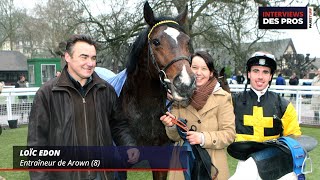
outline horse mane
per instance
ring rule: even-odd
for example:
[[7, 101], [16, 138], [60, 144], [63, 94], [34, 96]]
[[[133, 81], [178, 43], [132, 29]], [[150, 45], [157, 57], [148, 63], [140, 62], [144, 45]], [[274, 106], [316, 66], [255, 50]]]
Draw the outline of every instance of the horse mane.
[[[140, 56], [142, 53], [142, 52], [147, 45], [148, 37], [147, 37], [150, 30], [153, 25], [159, 22], [165, 20], [175, 20], [174, 18], [170, 17], [162, 16], [164, 17], [160, 17], [156, 18], [154, 23], [151, 27], [151, 25], [149, 25], [141, 32], [140, 33], [132, 45], [128, 58], [128, 60], [126, 66], [128, 74], [134, 73], [137, 70], [140, 57]], [[166, 23], [167, 26], [172, 27], [176, 29], [185, 33], [185, 31], [181, 25], [178, 25], [174, 23]]]

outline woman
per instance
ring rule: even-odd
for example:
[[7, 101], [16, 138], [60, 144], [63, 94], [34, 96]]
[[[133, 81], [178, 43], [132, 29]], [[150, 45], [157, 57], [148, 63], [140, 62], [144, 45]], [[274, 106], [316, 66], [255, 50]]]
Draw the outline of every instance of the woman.
[[[172, 121], [174, 117], [179, 117], [187, 120], [187, 125], [190, 130], [191, 126], [196, 127], [197, 131], [187, 131], [187, 141], [192, 145], [199, 144], [201, 147], [206, 149], [211, 158], [212, 162], [219, 172], [217, 179], [221, 180], [225, 180], [229, 178], [229, 172], [225, 148], [235, 140], [235, 116], [233, 112], [233, 107], [231, 97], [231, 95], [222, 89], [217, 79], [217, 74], [214, 68], [213, 60], [208, 52], [200, 51], [191, 56], [192, 62], [191, 67], [196, 76], [196, 84], [197, 88], [192, 97], [190, 104], [186, 107], [182, 107], [181, 105], [177, 104], [173, 106], [171, 113], [168, 112], [159, 118], [166, 127], [166, 131], [169, 138], [175, 142], [179, 142], [183, 141], [179, 135], [177, 129]], [[182, 172], [175, 171], [177, 172], [170, 172], [170, 179], [184, 179]]]

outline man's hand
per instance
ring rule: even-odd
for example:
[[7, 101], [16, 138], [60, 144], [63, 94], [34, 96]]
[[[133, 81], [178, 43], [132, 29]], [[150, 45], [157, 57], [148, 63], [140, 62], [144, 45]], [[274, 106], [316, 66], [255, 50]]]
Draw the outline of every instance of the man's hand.
[[128, 163], [133, 164], [138, 162], [139, 160], [140, 155], [140, 151], [136, 148], [131, 148], [127, 150], [128, 159]]

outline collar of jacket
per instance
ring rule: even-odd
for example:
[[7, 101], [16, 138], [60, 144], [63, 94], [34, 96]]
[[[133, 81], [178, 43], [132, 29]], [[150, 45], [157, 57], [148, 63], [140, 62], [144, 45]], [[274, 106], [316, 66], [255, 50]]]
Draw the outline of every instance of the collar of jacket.
[[[53, 88], [53, 90], [57, 90], [64, 87], [70, 87], [76, 89], [68, 76], [67, 71], [67, 64], [62, 71], [60, 76], [58, 77], [56, 82]], [[93, 85], [91, 86], [97, 86], [98, 88], [102, 87], [106, 87], [106, 81], [105, 81], [99, 77], [96, 73], [97, 72], [93, 72], [92, 77], [92, 81]]]
[[212, 96], [217, 95], [225, 96], [227, 92], [223, 92], [225, 91], [221, 89], [223, 88], [221, 88], [213, 92], [207, 100], [207, 101], [203, 108], [198, 111], [190, 105], [189, 104], [186, 108], [195, 115], [199, 118], [200, 118], [200, 115], [205, 113], [209, 111], [219, 105], [219, 103], [215, 101], [214, 97]]

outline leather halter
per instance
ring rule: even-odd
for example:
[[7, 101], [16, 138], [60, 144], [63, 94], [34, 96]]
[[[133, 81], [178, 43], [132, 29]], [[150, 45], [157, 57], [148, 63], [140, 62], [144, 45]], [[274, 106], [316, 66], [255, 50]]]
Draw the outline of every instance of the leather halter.
[[165, 88], [167, 90], [169, 89], [168, 84], [171, 84], [171, 81], [167, 78], [166, 71], [170, 66], [177, 62], [181, 60], [187, 60], [191, 65], [191, 62], [190, 57], [184, 56], [180, 56], [175, 58], [165, 65], [163, 69], [160, 69], [160, 68], [156, 61], [151, 45], [151, 40], [150, 36], [155, 27], [156, 27], [163, 24], [170, 23], [178, 24], [179, 25], [178, 23], [172, 20], [165, 20], [157, 23], [152, 27], [148, 34], [148, 49], [149, 51], [148, 56], [150, 53], [152, 62], [156, 68], [158, 72], [160, 81], [161, 83]]

